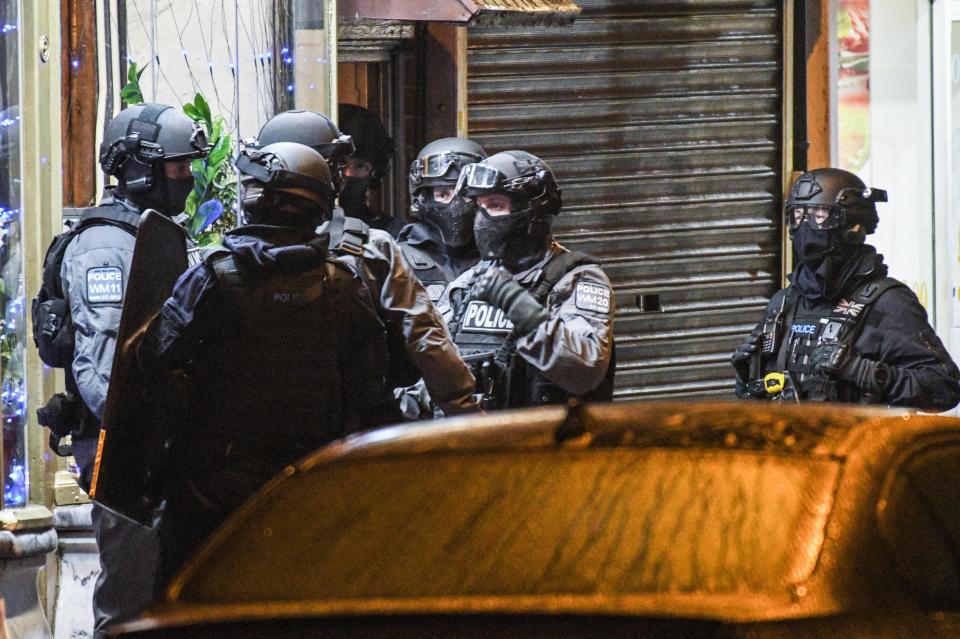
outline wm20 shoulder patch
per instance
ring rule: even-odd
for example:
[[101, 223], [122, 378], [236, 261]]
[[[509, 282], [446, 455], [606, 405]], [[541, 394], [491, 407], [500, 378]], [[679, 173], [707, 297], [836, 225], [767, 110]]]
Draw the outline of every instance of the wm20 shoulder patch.
[[121, 303], [123, 299], [123, 270], [117, 266], [103, 266], [88, 269], [86, 275], [86, 294], [87, 302], [91, 304], [106, 304]]
[[578, 309], [600, 313], [609, 314], [611, 309], [611, 292], [610, 288], [602, 284], [585, 281], [579, 281], [576, 286], [575, 293], [575, 304]]

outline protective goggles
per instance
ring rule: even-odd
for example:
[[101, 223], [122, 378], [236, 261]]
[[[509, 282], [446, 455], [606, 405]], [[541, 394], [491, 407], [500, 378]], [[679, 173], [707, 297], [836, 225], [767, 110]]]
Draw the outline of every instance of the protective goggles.
[[835, 229], [845, 225], [847, 218], [846, 212], [843, 208], [835, 206], [813, 205], [793, 205], [785, 208], [786, 222], [791, 230], [796, 230], [804, 222], [813, 229], [822, 230]]
[[411, 172], [415, 180], [419, 181], [426, 178], [441, 178], [447, 175], [451, 169], [458, 169], [465, 164], [482, 161], [483, 157], [470, 153], [443, 152], [426, 156], [415, 160], [412, 167]]
[[502, 173], [496, 169], [481, 163], [469, 164], [462, 168], [457, 182], [456, 191], [460, 192], [465, 188], [472, 189], [489, 190], [495, 188], [500, 180], [504, 177]]

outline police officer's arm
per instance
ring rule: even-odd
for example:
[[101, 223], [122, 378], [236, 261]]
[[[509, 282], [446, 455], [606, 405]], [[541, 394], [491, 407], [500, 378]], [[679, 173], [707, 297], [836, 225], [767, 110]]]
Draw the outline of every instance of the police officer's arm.
[[613, 322], [615, 303], [607, 275], [596, 265], [586, 265], [575, 269], [563, 277], [554, 288], [548, 299], [549, 318], [517, 341], [517, 352], [527, 361], [542, 372], [546, 378], [572, 394], [583, 394], [599, 386], [607, 372], [613, 348]]
[[203, 262], [187, 270], [178, 280], [171, 295], [166, 301], [160, 311], [138, 337], [140, 344], [136, 347], [140, 366], [145, 370], [160, 372], [184, 367], [193, 355], [208, 325], [216, 319], [216, 313], [210, 312], [217, 291], [216, 278], [212, 270]]
[[[112, 228], [97, 228], [85, 231], [74, 241], [65, 253], [61, 273], [61, 278], [70, 307], [73, 323], [76, 329], [73, 365], [73, 372], [81, 397], [88, 408], [99, 418], [103, 417], [128, 274], [133, 252], [133, 237], [124, 231]], [[97, 230], [98, 246], [91, 248], [85, 235]]]
[[372, 231], [367, 246], [374, 259], [365, 261], [369, 268], [382, 267], [385, 271], [377, 274], [378, 280], [383, 282], [379, 300], [390, 321], [397, 324], [405, 338], [408, 356], [421, 373], [432, 398], [447, 414], [478, 409], [478, 404], [474, 394], [476, 384], [473, 375], [461, 359], [443, 320], [431, 302], [428, 294], [403, 257], [398, 245], [385, 233]]
[[[868, 325], [857, 341], [857, 347], [863, 345], [861, 354], [865, 358], [873, 358], [876, 351], [878, 360], [889, 367], [889, 381], [882, 398], [887, 404], [913, 407], [931, 411], [947, 411], [960, 403], [960, 371], [927, 321], [926, 312], [914, 293], [906, 287], [896, 287], [885, 292], [875, 303], [871, 313], [879, 313], [879, 324], [873, 331]], [[870, 324], [870, 314], [866, 320]]]

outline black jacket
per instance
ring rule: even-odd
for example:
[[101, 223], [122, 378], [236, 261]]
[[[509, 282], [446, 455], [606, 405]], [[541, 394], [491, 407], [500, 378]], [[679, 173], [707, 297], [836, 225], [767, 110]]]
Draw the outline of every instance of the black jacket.
[[[948, 410], [960, 403], [960, 372], [927, 320], [926, 311], [912, 291], [905, 286], [894, 286], [881, 294], [869, 309], [860, 332], [852, 346], [862, 357], [889, 365], [890, 379], [883, 397], [866, 397], [858, 388], [840, 379], [837, 383], [837, 400], [854, 403], [869, 402], [940, 412]], [[797, 294], [791, 294], [783, 313], [788, 317], [827, 317], [841, 300], [809, 299]], [[788, 344], [792, 324], [788, 322], [783, 328], [784, 338], [779, 340], [776, 352], [762, 358], [762, 368], [757, 378], [778, 370], [778, 352]], [[789, 289], [782, 289], [772, 297], [767, 311], [781, 307]], [[762, 321], [754, 330], [754, 335], [762, 332]], [[738, 381], [738, 395], [746, 396]]]

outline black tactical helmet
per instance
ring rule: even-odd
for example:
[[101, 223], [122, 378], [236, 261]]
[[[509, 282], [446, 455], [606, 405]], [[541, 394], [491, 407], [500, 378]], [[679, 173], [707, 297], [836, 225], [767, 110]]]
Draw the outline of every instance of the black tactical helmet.
[[235, 163], [241, 177], [242, 193], [242, 205], [249, 222], [309, 228], [314, 228], [331, 213], [336, 197], [328, 164], [318, 152], [302, 144], [286, 142], [279, 142], [257, 149], [245, 149]]
[[467, 165], [461, 172], [457, 187], [458, 193], [467, 197], [474, 197], [489, 193], [503, 193], [509, 196], [513, 203], [513, 215], [531, 214], [540, 217], [544, 217], [558, 214], [562, 206], [561, 191], [549, 166], [541, 159], [524, 151], [512, 150], [496, 154], [478, 163]]
[[460, 172], [465, 165], [483, 161], [487, 156], [485, 150], [477, 143], [465, 138], [452, 137], [440, 139], [430, 143], [423, 148], [411, 165], [408, 177], [409, 192], [411, 197], [411, 213], [415, 216], [420, 215], [431, 200], [427, 190], [440, 186], [453, 186], [457, 184]]
[[389, 136], [382, 122], [370, 111], [360, 106], [349, 104], [339, 104], [339, 121], [341, 130], [352, 137], [355, 147], [354, 157], [368, 159], [374, 167], [371, 176], [371, 184], [377, 184], [386, 174], [387, 168], [395, 150], [393, 141]]
[[792, 232], [804, 222], [815, 228], [822, 229], [849, 228], [860, 224], [865, 234], [875, 233], [879, 219], [876, 208], [876, 202], [887, 202], [887, 191], [867, 187], [859, 177], [848, 171], [832, 168], [820, 168], [803, 174], [792, 185], [785, 204], [785, 220]]
[[320, 153], [328, 162], [333, 180], [338, 192], [342, 187], [342, 170], [346, 161], [354, 152], [354, 144], [351, 137], [343, 133], [329, 117], [319, 113], [303, 110], [292, 110], [275, 115], [265, 123], [260, 131], [254, 148], [261, 148], [279, 142], [291, 142], [305, 145]]
[[150, 207], [171, 215], [181, 212], [194, 182], [192, 175], [188, 177], [169, 178], [165, 169], [166, 162], [181, 162], [203, 157], [208, 153], [209, 147], [204, 131], [198, 123], [168, 105], [160, 104], [138, 104], [124, 109], [107, 125], [99, 153], [99, 162], [105, 173], [118, 179], [118, 193], [145, 208]]

